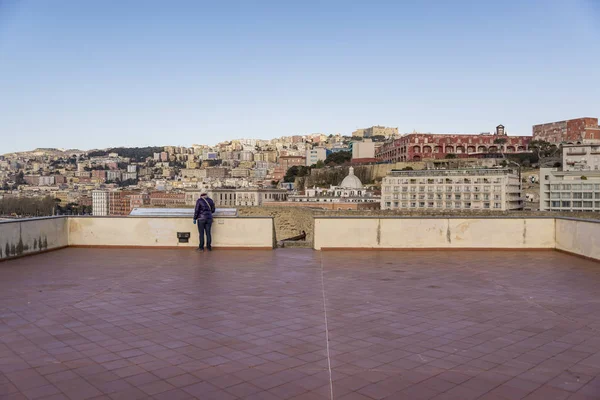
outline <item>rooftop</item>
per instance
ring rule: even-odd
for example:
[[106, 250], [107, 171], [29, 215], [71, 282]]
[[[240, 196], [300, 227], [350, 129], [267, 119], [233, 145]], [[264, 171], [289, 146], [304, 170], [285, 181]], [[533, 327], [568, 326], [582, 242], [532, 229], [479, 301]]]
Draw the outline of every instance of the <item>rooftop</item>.
[[600, 392], [600, 269], [597, 262], [553, 251], [469, 251], [465, 250], [391, 251], [312, 251], [307, 249], [195, 252], [191, 249], [129, 249], [69, 248], [0, 263], [0, 397], [83, 398], [227, 399], [567, 399], [594, 399]]

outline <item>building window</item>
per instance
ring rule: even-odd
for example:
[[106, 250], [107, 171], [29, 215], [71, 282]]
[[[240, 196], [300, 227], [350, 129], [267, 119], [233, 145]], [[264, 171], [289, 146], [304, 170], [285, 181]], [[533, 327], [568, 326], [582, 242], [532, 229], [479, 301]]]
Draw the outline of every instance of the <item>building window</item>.
[[496, 209], [500, 209], [501, 207], [501, 203], [495, 202], [494, 204], [494, 208]]
[[559, 208], [560, 206], [560, 201], [551, 201], [551, 207], [555, 208]]
[[425, 202], [419, 202], [419, 206], [420, 208], [424, 208], [425, 206]]
[[592, 208], [593, 206], [593, 202], [591, 201], [583, 201], [583, 207], [586, 208]]
[[[571, 207], [571, 202], [569, 201], [562, 201], [561, 204], [562, 207]], [[581, 207], [581, 202], [577, 202], [573, 202], [573, 206], [576, 207]], [[580, 204], [576, 206], [577, 203]]]

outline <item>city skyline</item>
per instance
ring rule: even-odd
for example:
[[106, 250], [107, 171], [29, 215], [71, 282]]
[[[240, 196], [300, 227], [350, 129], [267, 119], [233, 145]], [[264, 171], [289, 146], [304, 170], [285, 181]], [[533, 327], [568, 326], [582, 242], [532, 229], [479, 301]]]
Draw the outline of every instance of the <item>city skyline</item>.
[[[590, 50], [600, 38], [600, 9], [591, 1], [555, 1], [547, 2], [480, 4], [435, 2], [431, 4], [349, 4], [342, 2], [281, 4], [266, 1], [252, 6], [239, 1], [220, 4], [181, 2], [177, 8], [156, 2], [106, 3], [95, 5], [66, 1], [49, 4], [8, 1], [0, 4], [0, 85], [2, 89], [0, 131], [4, 138], [0, 154], [41, 148], [94, 149], [204, 143], [211, 145], [236, 137], [271, 138], [319, 132], [344, 134], [376, 124], [400, 128], [400, 132], [465, 133], [491, 132], [499, 122], [505, 125], [509, 135], [531, 136], [531, 126], [542, 122], [598, 115], [600, 103], [591, 83], [600, 81], [599, 56]], [[564, 24], [565, 18], [579, 23]]]

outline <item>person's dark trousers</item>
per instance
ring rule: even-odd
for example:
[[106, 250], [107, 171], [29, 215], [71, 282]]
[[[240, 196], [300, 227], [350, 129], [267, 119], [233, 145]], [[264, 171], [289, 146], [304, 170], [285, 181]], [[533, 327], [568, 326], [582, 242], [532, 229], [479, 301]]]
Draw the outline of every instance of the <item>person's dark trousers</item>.
[[201, 219], [197, 221], [199, 236], [199, 248], [204, 249], [205, 242], [204, 235], [206, 232], [206, 244], [208, 249], [211, 250], [212, 248], [212, 243], [211, 230], [213, 219]]

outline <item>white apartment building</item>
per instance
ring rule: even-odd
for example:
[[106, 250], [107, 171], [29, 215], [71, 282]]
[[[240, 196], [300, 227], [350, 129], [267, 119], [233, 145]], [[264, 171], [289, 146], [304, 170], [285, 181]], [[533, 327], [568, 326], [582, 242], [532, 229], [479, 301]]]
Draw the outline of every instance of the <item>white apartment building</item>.
[[562, 149], [562, 170], [557, 168], [541, 168], [540, 173], [540, 210], [545, 211], [600, 211], [600, 143], [587, 142], [582, 144], [563, 144]]
[[279, 189], [244, 188], [246, 189], [209, 189], [209, 197], [211, 197], [217, 207], [257, 206], [261, 206], [264, 202], [287, 201], [288, 190]]
[[566, 144], [562, 146], [562, 159], [563, 171], [600, 171], [600, 143], [585, 143], [583, 144]]
[[556, 168], [542, 168], [540, 171], [540, 211], [600, 211], [600, 171], [595, 170], [593, 171], [561, 171]]
[[106, 172], [106, 180], [108, 181], [112, 181], [121, 180], [122, 178], [122, 172], [119, 170], [109, 170], [107, 171]]
[[317, 163], [319, 161], [324, 161], [327, 157], [327, 151], [328, 150], [323, 147], [315, 147], [315, 148], [307, 150], [306, 151], [306, 166], [310, 166]]
[[382, 180], [381, 210], [424, 210], [428, 209], [483, 210], [489, 209], [505, 211], [523, 209], [523, 200], [521, 192], [521, 181], [518, 173], [510, 169], [463, 169], [459, 170], [434, 170], [406, 171], [394, 170]]
[[102, 190], [93, 190], [92, 193], [92, 216], [107, 216], [109, 211], [109, 192]]

